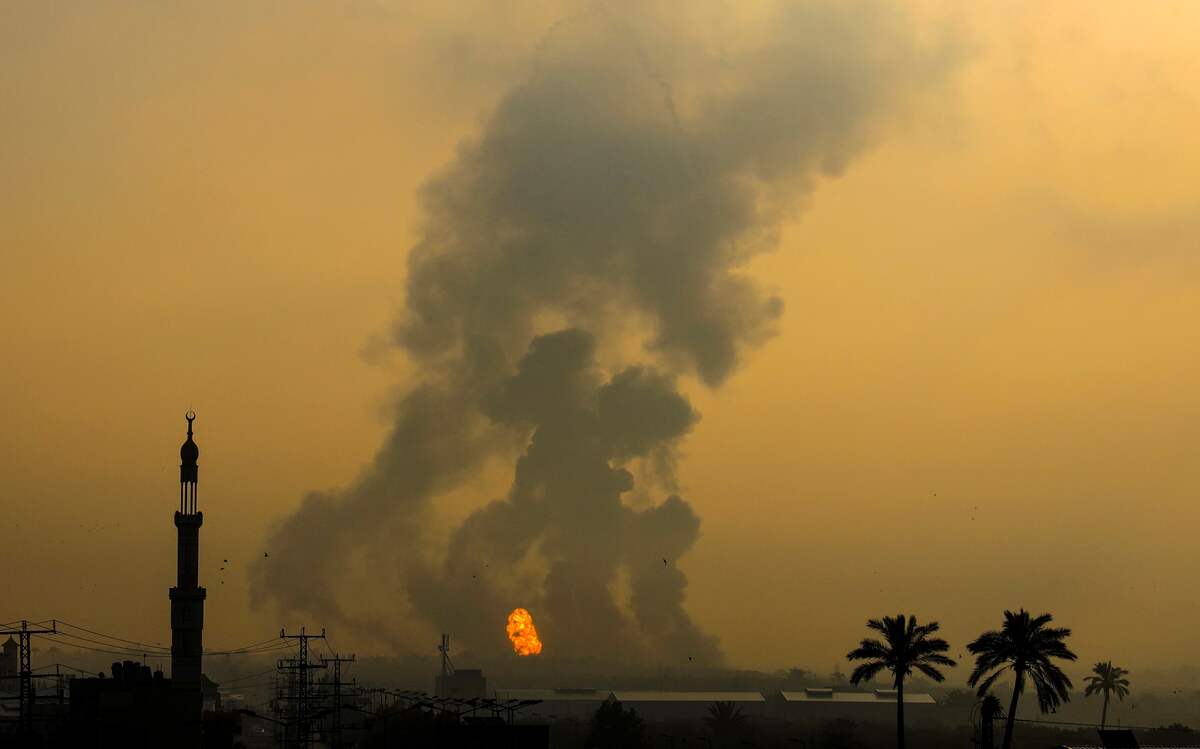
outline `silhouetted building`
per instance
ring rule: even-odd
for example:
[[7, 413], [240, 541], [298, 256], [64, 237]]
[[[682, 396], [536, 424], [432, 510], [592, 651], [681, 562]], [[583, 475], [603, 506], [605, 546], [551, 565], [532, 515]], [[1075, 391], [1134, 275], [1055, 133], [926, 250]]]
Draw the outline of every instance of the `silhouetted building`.
[[702, 718], [715, 702], [732, 702], [748, 717], [763, 716], [766, 712], [766, 700], [761, 693], [754, 691], [637, 691], [615, 690], [611, 697], [627, 708], [633, 707], [640, 715], [649, 720], [688, 719], [694, 720]]
[[0, 648], [0, 677], [16, 676], [19, 672], [19, 646], [10, 635]]
[[574, 718], [585, 722], [593, 716], [600, 705], [612, 698], [612, 692], [608, 690], [585, 688], [560, 688], [556, 689], [496, 689], [495, 698], [498, 702], [509, 702], [534, 701], [538, 703], [523, 711], [523, 716], [554, 721]]
[[111, 747], [146, 747], [164, 745], [175, 732], [175, 709], [171, 681], [160, 671], [151, 672], [150, 667], [131, 661], [112, 663], [111, 678], [76, 678], [69, 681], [71, 728], [71, 739], [85, 740], [89, 746]]
[[455, 669], [450, 657], [450, 636], [443, 632], [438, 650], [441, 654], [441, 673], [435, 677], [434, 693], [439, 698], [479, 699], [487, 697], [486, 680], [481, 669]]
[[442, 698], [451, 698], [474, 699], [487, 697], [486, 679], [482, 671], [478, 669], [457, 669], [451, 673], [437, 675], [435, 682], [435, 695]]
[[[55, 745], [64, 746], [117, 747], [151, 747], [180, 746], [200, 742], [200, 730], [184, 724], [185, 733], [181, 735], [179, 693], [174, 687], [172, 679], [165, 678], [163, 674], [135, 661], [113, 662], [109, 677], [76, 678], [69, 681], [69, 722]], [[211, 714], [205, 716], [204, 746], [224, 746], [233, 743], [212, 735], [215, 722]], [[207, 689], [215, 694], [218, 685], [202, 677]]]
[[177, 584], [170, 589], [172, 638], [171, 653], [172, 674], [171, 679], [177, 718], [185, 733], [195, 737], [195, 744], [199, 742], [203, 704], [202, 683], [202, 644], [203, 612], [206, 590], [198, 585], [199, 533], [204, 517], [198, 509], [198, 447], [193, 440], [192, 424], [196, 416], [190, 410], [186, 415], [188, 425], [187, 437], [180, 450], [180, 505], [173, 518], [178, 531]]
[[[780, 717], [792, 718], [847, 719], [869, 722], [895, 721], [897, 693], [895, 689], [876, 689], [872, 691], [844, 691], [827, 688], [808, 688], [803, 690], [778, 692], [772, 699], [774, 713]], [[904, 700], [906, 720], [919, 721], [934, 714], [938, 704], [930, 694], [905, 691]]]

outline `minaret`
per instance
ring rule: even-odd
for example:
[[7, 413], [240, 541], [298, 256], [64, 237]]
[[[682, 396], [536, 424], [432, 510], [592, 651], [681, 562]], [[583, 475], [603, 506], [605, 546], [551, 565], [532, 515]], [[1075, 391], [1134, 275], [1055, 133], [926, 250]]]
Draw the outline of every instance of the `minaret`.
[[173, 517], [178, 533], [177, 586], [170, 588], [172, 640], [171, 654], [172, 674], [172, 687], [180, 719], [189, 723], [195, 720], [197, 727], [201, 719], [202, 705], [201, 681], [203, 610], [206, 591], [198, 583], [199, 531], [204, 518], [197, 505], [198, 465], [199, 450], [193, 439], [192, 423], [196, 414], [189, 410], [185, 416], [188, 423], [186, 440], [180, 450], [180, 507]]

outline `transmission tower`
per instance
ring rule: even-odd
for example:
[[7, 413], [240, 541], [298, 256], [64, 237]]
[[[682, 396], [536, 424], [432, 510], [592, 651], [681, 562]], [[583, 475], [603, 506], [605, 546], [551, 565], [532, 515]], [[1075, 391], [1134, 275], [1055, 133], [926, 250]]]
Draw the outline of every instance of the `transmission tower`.
[[320, 659], [326, 668], [332, 663], [333, 669], [332, 696], [333, 708], [330, 732], [333, 749], [339, 749], [342, 745], [342, 729], [341, 724], [343, 700], [342, 696], [341, 663], [354, 663], [356, 656], [352, 654], [345, 659], [334, 653], [333, 657]]
[[32, 719], [33, 701], [31, 654], [31, 636], [37, 634], [57, 634], [56, 627], [56, 621], [52, 620], [50, 629], [30, 629], [27, 621], [22, 619], [20, 629], [0, 630], [0, 635], [17, 635], [19, 640], [19, 708], [20, 730], [23, 734], [30, 731]]
[[[299, 634], [289, 635], [281, 628], [280, 639], [296, 639], [299, 644], [299, 651], [296, 659], [286, 659], [280, 662], [280, 669], [294, 669], [296, 674], [295, 717], [294, 721], [297, 729], [297, 741], [296, 746], [305, 749], [311, 745], [312, 725], [310, 698], [311, 694], [311, 670], [325, 668], [324, 664], [313, 664], [309, 662], [309, 639], [325, 640], [325, 632], [323, 628], [320, 635], [308, 635], [302, 625]], [[283, 665], [289, 661], [294, 661], [289, 665]]]

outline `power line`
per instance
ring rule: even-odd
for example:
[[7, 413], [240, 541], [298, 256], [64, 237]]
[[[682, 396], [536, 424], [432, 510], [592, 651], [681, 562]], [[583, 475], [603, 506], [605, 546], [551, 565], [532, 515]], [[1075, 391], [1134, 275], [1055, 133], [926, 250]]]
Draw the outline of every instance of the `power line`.
[[61, 667], [73, 670], [85, 674], [93, 676], [98, 676], [98, 672], [92, 672], [69, 664], [59, 663], [54, 663], [39, 667], [33, 671], [40, 671], [44, 669]]
[[227, 650], [207, 650], [203, 652], [207, 655], [223, 655], [246, 654], [258, 652], [267, 652], [282, 649], [286, 647], [291, 647], [290, 643], [283, 641], [282, 638], [276, 637], [271, 639], [238, 648]]
[[[61, 646], [94, 652], [130, 657], [137, 656], [163, 658], [170, 655], [170, 651], [137, 650], [92, 640], [86, 640], [107, 647], [96, 647], [69, 640], [63, 640], [52, 636], [42, 635], [43, 639]], [[275, 653], [291, 649], [291, 645], [282, 643], [278, 646], [263, 648], [256, 650], [206, 652], [207, 655], [262, 655]], [[58, 633], [70, 637], [79, 637], [68, 633]]]
[[261, 653], [275, 653], [279, 651], [285, 651], [293, 646], [285, 645], [281, 642], [273, 645], [257, 648], [252, 651], [204, 651], [204, 655], [255, 655]]
[[[1051, 721], [1020, 718], [1015, 718], [1015, 722], [1020, 722], [1049, 725], [1082, 727], [1098, 729], [1100, 725], [1092, 723], [1082, 723], [1062, 721]], [[1119, 728], [1134, 730], [1153, 731], [1170, 730], [1164, 726], [1151, 727], [1149, 726], [1121, 725]]]
[[159, 646], [144, 648], [129, 648], [122, 645], [93, 639], [72, 633], [68, 632], [58, 632], [59, 637], [66, 637], [81, 640], [90, 643], [103, 646], [137, 651], [146, 654], [160, 654], [164, 655], [169, 654], [170, 649]]
[[59, 640], [50, 636], [43, 635], [43, 639], [62, 646], [80, 650], [84, 650], [128, 657], [139, 656], [153, 655], [157, 657], [165, 657], [168, 653], [147, 653], [143, 651], [123, 650], [104, 648], [99, 648], [68, 641]]
[[277, 642], [281, 640], [281, 638], [277, 636], [273, 637], [263, 641], [254, 643], [236, 648], [229, 649], [229, 652], [245, 650], [268, 644]]
[[[160, 643], [154, 644], [137, 641], [101, 632], [72, 623], [61, 620], [57, 620], [59, 624], [64, 624], [69, 627], [113, 642], [100, 642], [69, 633], [59, 633], [97, 644], [113, 647], [122, 647], [126, 645], [133, 645], [139, 649], [146, 648], [144, 652], [159, 651], [169, 654], [171, 647]], [[204, 653], [210, 655], [219, 655], [238, 654], [258, 650], [264, 646], [279, 643], [280, 637], [273, 637], [269, 639], [229, 649], [205, 650]]]
[[162, 644], [151, 644], [130, 640], [96, 631], [68, 622], [62, 620], [58, 620], [59, 624], [64, 624], [73, 629], [76, 629], [93, 635], [120, 642], [141, 647], [165, 650], [169, 651], [169, 647]]

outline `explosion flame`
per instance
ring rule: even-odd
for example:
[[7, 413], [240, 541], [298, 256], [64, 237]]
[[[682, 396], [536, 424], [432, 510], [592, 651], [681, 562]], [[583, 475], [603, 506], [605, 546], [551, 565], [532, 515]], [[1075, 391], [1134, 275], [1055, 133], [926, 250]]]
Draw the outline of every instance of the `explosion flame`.
[[542, 643], [539, 637], [531, 615], [525, 608], [516, 608], [508, 616], [506, 630], [515, 652], [521, 656], [539, 655], [542, 650]]

